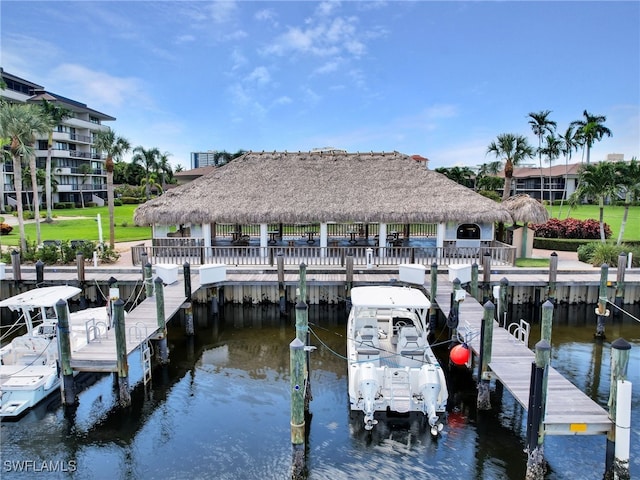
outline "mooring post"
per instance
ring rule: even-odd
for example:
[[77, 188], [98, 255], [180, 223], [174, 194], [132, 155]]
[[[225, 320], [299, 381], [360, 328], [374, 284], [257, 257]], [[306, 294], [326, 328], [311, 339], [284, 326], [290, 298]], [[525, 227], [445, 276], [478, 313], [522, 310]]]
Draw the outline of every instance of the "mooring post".
[[286, 289], [285, 285], [284, 262], [284, 256], [282, 252], [277, 254], [276, 263], [277, 261], [277, 273], [279, 292], [279, 311], [281, 316], [286, 315]]
[[490, 385], [491, 375], [488, 366], [491, 360], [492, 350], [492, 341], [495, 312], [495, 306], [491, 301], [487, 301], [484, 305], [484, 314], [481, 327], [480, 352], [478, 379], [478, 387], [477, 408], [480, 410], [487, 410], [491, 409], [490, 396]]
[[345, 285], [346, 291], [346, 296], [347, 302], [350, 302], [351, 294], [351, 290], [353, 286], [354, 264], [354, 259], [353, 254], [349, 253], [346, 258], [346, 287]]
[[44, 268], [45, 264], [40, 259], [35, 262], [36, 279], [36, 286], [40, 286], [43, 284], [44, 280]]
[[556, 252], [553, 252], [550, 256], [549, 282], [548, 285], [548, 300], [554, 303], [556, 302], [557, 286], [557, 278], [558, 260], [558, 256]]
[[13, 250], [11, 253], [11, 258], [12, 270], [13, 278], [15, 282], [19, 282], [22, 280], [21, 273], [20, 256], [20, 252]]
[[483, 304], [489, 301], [491, 288], [490, 289], [491, 277], [491, 255], [488, 251], [483, 256]]
[[143, 282], [145, 281], [146, 277], [146, 267], [147, 263], [149, 263], [148, 259], [148, 255], [146, 251], [144, 251], [140, 254], [141, 270], [142, 278]]
[[[304, 300], [300, 300], [296, 305], [296, 336], [307, 348], [310, 343], [310, 333], [308, 325], [308, 306]], [[305, 376], [305, 382], [304, 401], [305, 411], [309, 411], [309, 403], [312, 398], [310, 378], [310, 349], [306, 348]], [[302, 278], [301, 280], [301, 287], [302, 285]]]
[[478, 264], [474, 261], [471, 267], [471, 273], [470, 292], [471, 296], [478, 301], [478, 279], [479, 271]]
[[143, 275], [144, 280], [146, 297], [149, 298], [154, 295], [153, 287], [152, 274], [152, 266], [150, 263], [146, 263], [143, 268], [144, 272], [144, 277]]
[[[617, 412], [617, 403], [619, 394], [618, 389], [621, 383], [626, 383], [628, 366], [631, 344], [622, 338], [620, 338], [611, 343], [611, 368], [610, 391], [608, 402], [609, 416], [614, 426], [609, 432], [607, 436], [606, 461], [605, 464], [605, 478], [611, 478], [612, 473], [617, 474], [622, 471], [629, 472], [628, 439], [623, 432], [622, 444], [618, 447], [618, 441], [617, 434], [619, 431], [619, 422], [618, 413], [620, 413], [620, 418], [625, 419], [630, 415], [630, 410]], [[614, 478], [631, 478], [628, 476], [623, 476], [619, 475]], [[626, 395], [626, 385], [622, 394]], [[618, 455], [618, 450], [620, 450], [620, 458]], [[625, 455], [624, 449], [628, 450]], [[623, 469], [618, 471], [618, 467]], [[622, 399], [624, 405], [624, 399]], [[626, 433], [628, 435], [628, 429]]]
[[290, 344], [290, 376], [291, 398], [291, 414], [290, 418], [291, 438], [291, 442], [293, 447], [292, 470], [292, 479], [300, 479], [304, 478], [305, 464], [304, 443], [305, 437], [305, 413], [304, 409], [305, 385], [305, 345], [297, 336]]
[[191, 301], [192, 290], [191, 283], [191, 278], [190, 265], [187, 261], [183, 265], [183, 270], [184, 286], [186, 301], [189, 302]]
[[507, 328], [507, 321], [506, 317], [508, 308], [508, 287], [509, 283], [508, 278], [504, 277], [500, 280], [499, 295], [499, 303], [498, 320], [498, 324], [504, 326], [504, 328]]
[[211, 312], [216, 316], [219, 312], [219, 292], [218, 287], [215, 286], [211, 288]]
[[542, 305], [541, 332], [541, 336], [540, 338], [545, 340], [551, 344], [552, 327], [553, 321], [554, 304], [548, 300]]
[[436, 306], [437, 286], [438, 264], [434, 261], [431, 266], [430, 273], [430, 298], [429, 321], [429, 334], [431, 337], [435, 337], [435, 333], [437, 326], [437, 313]]
[[304, 262], [299, 265], [299, 300], [306, 303], [307, 301], [307, 297], [306, 274], [306, 265]]
[[456, 277], [453, 282], [453, 290], [451, 294], [451, 304], [450, 311], [447, 322], [448, 326], [451, 331], [451, 335], [452, 347], [457, 341], [458, 336], [457, 331], [459, 323], [459, 302], [461, 301], [459, 296], [461, 291], [461, 283], [460, 279]]
[[188, 336], [194, 336], [194, 323], [192, 303], [190, 302], [185, 302], [183, 305], [184, 310], [185, 324], [185, 334]]
[[70, 334], [68, 318], [68, 310], [67, 303], [61, 299], [55, 305], [58, 321], [57, 325], [60, 353], [60, 362], [62, 378], [61, 387], [62, 401], [64, 405], [74, 405], [76, 401], [75, 388], [73, 373], [71, 366], [71, 359]]
[[551, 346], [547, 340], [542, 339], [535, 345], [535, 362], [532, 369], [532, 378], [530, 390], [529, 407], [527, 414], [527, 451], [528, 455], [526, 477], [527, 480], [542, 480], [546, 472], [546, 468], [544, 460], [544, 422], [546, 403], [547, 377]]
[[610, 311], [606, 308], [607, 298], [608, 264], [601, 264], [601, 276], [600, 280], [598, 306], [596, 307], [597, 323], [595, 337], [601, 339], [605, 339], [605, 330], [606, 318], [610, 315]]
[[614, 311], [614, 316], [619, 316], [624, 302], [625, 288], [625, 275], [627, 263], [627, 256], [624, 252], [619, 255], [618, 259], [617, 274], [615, 296], [614, 303], [617, 308]]
[[124, 309], [124, 302], [119, 298], [114, 304], [115, 329], [117, 358], [117, 367], [119, 394], [119, 402], [121, 407], [126, 407], [131, 405], [131, 398], [129, 390], [128, 365], [127, 355], [126, 332]]
[[155, 287], [156, 309], [157, 315], [158, 337], [158, 349], [161, 363], [166, 364], [169, 362], [167, 340], [166, 323], [164, 303], [164, 296], [163, 283], [161, 277], [157, 277], [154, 281]]
[[76, 260], [77, 276], [78, 280], [81, 284], [85, 282], [85, 269], [84, 258], [83, 253], [80, 252], [76, 253]]

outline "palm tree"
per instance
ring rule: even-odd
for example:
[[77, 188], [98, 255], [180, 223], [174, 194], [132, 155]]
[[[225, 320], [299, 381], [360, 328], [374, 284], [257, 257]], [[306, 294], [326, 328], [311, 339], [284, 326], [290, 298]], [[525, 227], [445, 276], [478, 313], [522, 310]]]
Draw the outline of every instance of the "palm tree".
[[573, 205], [577, 205], [584, 197], [597, 199], [599, 206], [599, 218], [601, 242], [606, 242], [604, 227], [604, 203], [606, 198], [616, 195], [619, 190], [619, 181], [615, 163], [606, 162], [600, 162], [595, 164], [586, 164], [581, 168], [579, 186], [571, 196], [569, 201]]
[[530, 119], [528, 123], [531, 127], [534, 134], [538, 137], [539, 143], [538, 148], [540, 172], [540, 200], [543, 204], [544, 196], [544, 190], [542, 166], [542, 140], [546, 132], [547, 133], [552, 134], [556, 127], [556, 122], [549, 120], [548, 116], [552, 112], [548, 110], [537, 112], [531, 112], [527, 115]]
[[[22, 195], [23, 191], [22, 184], [22, 158], [34, 158], [34, 164], [32, 180], [37, 193], [37, 181], [35, 169], [34, 144], [37, 135], [43, 135], [47, 133], [47, 126], [38, 107], [30, 104], [3, 104], [0, 110], [0, 137], [9, 139], [10, 151], [14, 169], [13, 175], [15, 188], [21, 247], [22, 252], [26, 251], [26, 241], [24, 225]], [[37, 229], [39, 237], [39, 218], [37, 218]], [[36, 206], [36, 212], [39, 217], [39, 210]]]
[[150, 199], [151, 182], [150, 179], [151, 173], [157, 169], [157, 160], [160, 155], [158, 148], [152, 148], [148, 150], [145, 149], [141, 146], [136, 146], [133, 151], [134, 155], [132, 159], [132, 163], [137, 164], [141, 164], [145, 171], [145, 188], [146, 200]]
[[551, 170], [552, 166], [552, 162], [556, 160], [560, 156], [562, 143], [561, 140], [553, 134], [548, 134], [545, 138], [545, 145], [541, 150], [546, 156], [549, 163], [549, 199], [550, 211], [549, 213], [552, 217], [552, 207], [553, 203], [552, 192], [552, 175]]
[[587, 164], [590, 164], [590, 150], [596, 140], [600, 141], [604, 135], [611, 137], [612, 133], [609, 128], [605, 127], [606, 116], [590, 114], [586, 109], [583, 113], [584, 119], [571, 122], [571, 126], [577, 127], [579, 136], [583, 141], [583, 145], [586, 146], [586, 156]]
[[130, 145], [129, 141], [122, 137], [116, 135], [112, 129], [97, 131], [94, 136], [94, 146], [98, 152], [106, 154], [105, 165], [107, 184], [107, 196], [109, 215], [109, 225], [110, 247], [114, 249], [115, 243], [114, 205], [114, 192], [113, 181], [114, 159], [119, 160], [126, 152], [130, 150]]
[[45, 170], [46, 174], [45, 186], [46, 196], [47, 212], [45, 222], [49, 223], [53, 222], [52, 213], [52, 194], [51, 177], [53, 141], [53, 137], [54, 129], [64, 120], [71, 117], [74, 114], [67, 108], [54, 105], [43, 98], [41, 106], [44, 116], [49, 126], [48, 139], [48, 147]]
[[504, 168], [505, 176], [505, 181], [503, 195], [503, 201], [511, 195], [511, 188], [514, 166], [516, 166], [525, 159], [533, 157], [534, 153], [533, 147], [529, 145], [525, 136], [517, 134], [505, 133], [497, 136], [497, 142], [493, 142], [488, 146], [487, 153], [493, 153], [499, 159], [505, 162]]
[[83, 209], [85, 208], [84, 197], [84, 185], [88, 175], [92, 173], [92, 169], [90, 165], [85, 163], [81, 164], [78, 169], [79, 173], [81, 173], [82, 177], [81, 176], [82, 181], [80, 191], [81, 201], [81, 205]]
[[558, 217], [561, 218], [563, 205], [565, 199], [567, 195], [568, 171], [568, 165], [572, 155], [573, 151], [577, 149], [580, 144], [573, 126], [570, 125], [566, 130], [564, 135], [559, 136], [561, 143], [561, 152], [564, 156], [565, 162], [564, 187]]
[[623, 162], [616, 162], [615, 167], [619, 175], [619, 184], [625, 195], [625, 208], [620, 230], [617, 241], [617, 245], [621, 244], [628, 216], [629, 206], [634, 202], [640, 199], [640, 164], [634, 156], [629, 163]]
[[165, 153], [160, 154], [156, 166], [157, 172], [160, 176], [162, 189], [164, 192], [166, 184], [165, 179], [165, 174], [170, 178], [173, 172], [169, 163], [168, 158], [172, 154], [168, 152], [163, 152]]

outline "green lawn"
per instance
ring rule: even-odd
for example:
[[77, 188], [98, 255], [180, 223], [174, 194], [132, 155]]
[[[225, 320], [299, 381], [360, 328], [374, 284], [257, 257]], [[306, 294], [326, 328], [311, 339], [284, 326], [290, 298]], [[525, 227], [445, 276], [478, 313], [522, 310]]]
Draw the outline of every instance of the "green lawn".
[[[103, 241], [109, 242], [109, 230], [108, 207], [94, 207], [59, 210], [54, 210], [54, 223], [50, 224], [41, 222], [41, 240], [72, 240], [81, 239], [95, 241], [99, 240], [97, 217], [100, 213], [103, 236]], [[151, 238], [151, 227], [136, 227], [133, 222], [133, 214], [137, 205], [124, 205], [115, 208], [115, 242], [121, 242], [143, 240]], [[623, 241], [640, 241], [640, 207], [630, 207]], [[617, 206], [605, 206], [604, 213], [605, 222], [609, 225], [613, 233], [612, 240], [617, 239], [625, 207]], [[569, 217], [580, 219], [599, 219], [599, 207], [594, 205], [583, 205], [571, 210]], [[9, 246], [19, 246], [19, 229], [16, 225], [10, 235], [0, 236], [0, 245]], [[35, 223], [27, 223], [25, 227], [26, 234], [28, 241], [36, 241]], [[552, 214], [557, 217], [560, 212], [558, 206], [552, 206]], [[568, 207], [564, 205], [561, 218], [566, 218], [568, 213]], [[76, 219], [68, 219], [64, 217], [81, 217]]]
[[[108, 207], [95, 207], [58, 210], [54, 210], [54, 222], [50, 224], [40, 222], [42, 240], [81, 240], [99, 241], [99, 232], [97, 220], [97, 214], [101, 215], [102, 235], [104, 243], [109, 242], [109, 220]], [[133, 220], [133, 214], [137, 205], [124, 205], [115, 207], [114, 221], [115, 225], [115, 242], [121, 242], [143, 240], [151, 238], [151, 227], [135, 227]], [[0, 244], [7, 246], [18, 246], [20, 241], [19, 234], [19, 228], [16, 224], [11, 234], [0, 237]], [[36, 240], [36, 230], [35, 223], [25, 223], [25, 233], [29, 242]], [[67, 217], [78, 217], [73, 219]]]
[[[569, 217], [581, 220], [590, 219], [599, 220], [599, 207], [596, 205], [584, 205], [574, 208], [569, 212], [567, 205], [563, 206], [562, 217], [559, 216], [560, 210], [560, 206], [556, 205], [552, 207], [547, 206], [547, 209], [554, 218], [564, 219]], [[624, 234], [623, 241], [640, 241], [640, 206], [632, 206], [629, 210]], [[624, 206], [604, 206], [604, 220], [610, 227], [612, 231], [612, 239], [616, 241], [619, 232], [624, 213]]]

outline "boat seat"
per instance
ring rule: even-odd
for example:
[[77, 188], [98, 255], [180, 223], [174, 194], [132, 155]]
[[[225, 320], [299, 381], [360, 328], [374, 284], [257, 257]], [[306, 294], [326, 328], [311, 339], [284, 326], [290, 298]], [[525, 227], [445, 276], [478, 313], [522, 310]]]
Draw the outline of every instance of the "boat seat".
[[372, 325], [364, 325], [358, 332], [356, 338], [356, 348], [375, 348], [379, 347], [378, 330]]
[[400, 329], [397, 347], [397, 353], [400, 354], [400, 362], [406, 366], [421, 366], [424, 355], [424, 339], [419, 335], [415, 326], [405, 326]]

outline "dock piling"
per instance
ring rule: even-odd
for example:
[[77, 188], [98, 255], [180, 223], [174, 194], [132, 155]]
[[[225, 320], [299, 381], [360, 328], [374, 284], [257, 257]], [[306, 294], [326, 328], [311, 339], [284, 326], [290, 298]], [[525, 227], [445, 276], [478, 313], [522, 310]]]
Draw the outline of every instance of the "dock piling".
[[36, 286], [41, 286], [44, 282], [44, 270], [45, 264], [44, 264], [41, 259], [37, 260], [35, 264], [36, 278]]
[[624, 252], [619, 254], [618, 261], [617, 274], [615, 296], [614, 305], [619, 308], [614, 310], [614, 316], [619, 316], [624, 302], [625, 288], [625, 275], [627, 263], [627, 256]]
[[597, 319], [597, 323], [595, 337], [599, 339], [605, 339], [605, 330], [606, 318], [610, 315], [610, 311], [606, 308], [607, 300], [607, 290], [608, 270], [609, 266], [606, 264], [601, 264], [601, 272], [598, 305], [596, 311]]
[[82, 253], [77, 251], [76, 256], [76, 260], [77, 276], [78, 280], [81, 284], [85, 282], [85, 270], [84, 257]]
[[483, 269], [483, 283], [482, 287], [483, 291], [483, 304], [490, 300], [490, 293], [491, 289], [490, 285], [491, 281], [491, 255], [488, 251], [484, 253], [482, 261]]
[[[631, 344], [621, 337], [611, 343], [611, 369], [610, 392], [608, 401], [609, 415], [612, 422], [616, 427], [611, 429], [607, 436], [606, 460], [605, 465], [605, 478], [611, 478], [610, 475], [616, 471], [615, 467], [626, 467], [628, 473], [628, 440], [626, 445], [627, 453], [624, 453], [625, 447], [624, 445], [626, 437], [623, 436], [622, 446], [617, 445], [618, 440], [617, 435], [619, 429], [617, 405], [619, 395], [618, 388], [621, 382], [626, 382], [629, 358], [630, 354]], [[629, 411], [622, 411], [620, 416], [624, 419], [630, 416], [630, 408]], [[620, 456], [626, 458], [621, 458], [615, 453], [620, 449]], [[626, 385], [622, 393], [626, 396]], [[618, 478], [631, 478], [621, 476]], [[623, 406], [625, 400], [622, 397]]]
[[434, 261], [431, 266], [430, 273], [430, 299], [429, 322], [429, 333], [431, 337], [435, 338], [435, 333], [437, 326], [437, 310], [436, 305], [437, 286], [438, 264]]
[[147, 298], [151, 298], [154, 294], [153, 290], [152, 271], [152, 265], [147, 262], [143, 268], [144, 273], [143, 277], [145, 286], [145, 293]]
[[353, 280], [354, 270], [353, 272], [354, 264], [354, 258], [351, 253], [346, 256], [346, 297], [348, 301], [350, 301], [351, 295], [351, 290], [353, 286]]
[[191, 302], [185, 302], [183, 305], [184, 310], [185, 322], [185, 334], [188, 336], [194, 336], [194, 327], [193, 310]]
[[291, 398], [291, 413], [290, 417], [291, 441], [293, 449], [292, 468], [292, 479], [304, 478], [305, 462], [304, 447], [306, 423], [304, 409], [305, 375], [305, 345], [297, 336], [290, 344], [290, 376]]
[[13, 278], [15, 282], [21, 282], [22, 280], [20, 260], [20, 252], [13, 250], [11, 253], [11, 259]]
[[490, 384], [491, 376], [488, 366], [491, 360], [492, 351], [493, 331], [495, 312], [495, 306], [491, 301], [487, 301], [484, 305], [484, 312], [481, 329], [480, 348], [480, 358], [478, 364], [479, 369], [478, 374], [478, 387], [477, 408], [480, 410], [487, 410], [491, 409], [490, 396]]
[[504, 326], [502, 327], [507, 328], [507, 319], [508, 293], [508, 288], [509, 282], [507, 278], [503, 277], [500, 281], [499, 293], [498, 314], [498, 324]]
[[477, 300], [478, 300], [478, 275], [479, 271], [478, 264], [474, 261], [471, 267], [471, 273], [470, 292], [471, 296]]
[[131, 398], [129, 390], [128, 365], [126, 337], [126, 329], [124, 311], [124, 303], [121, 299], [117, 299], [113, 305], [114, 309], [115, 334], [116, 338], [117, 362], [117, 368], [119, 395], [119, 402], [121, 407], [127, 407], [131, 405]]
[[526, 477], [527, 480], [542, 480], [546, 471], [546, 467], [544, 459], [544, 422], [546, 401], [547, 379], [548, 368], [550, 361], [550, 353], [551, 347], [549, 343], [546, 339], [541, 339], [535, 346], [536, 359], [532, 366], [532, 375], [529, 402], [529, 406], [527, 414], [527, 451], [528, 455]]
[[558, 255], [554, 251], [550, 256], [549, 282], [548, 285], [548, 300], [554, 303], [556, 302], [557, 286]]
[[71, 367], [71, 351], [69, 333], [68, 309], [67, 304], [64, 300], [60, 299], [55, 305], [58, 322], [57, 326], [60, 352], [60, 362], [62, 378], [61, 386], [62, 402], [65, 406], [70, 406], [76, 403], [75, 387], [74, 380], [73, 371]]
[[169, 364], [167, 339], [166, 322], [164, 304], [164, 286], [161, 278], [157, 277], [154, 282], [155, 286], [156, 309], [157, 317], [157, 324], [159, 329], [158, 336], [158, 350], [160, 358], [160, 362], [163, 364]]
[[282, 252], [277, 254], [276, 262], [277, 264], [277, 274], [279, 294], [279, 311], [281, 316], [286, 316], [286, 290], [285, 286], [284, 263], [284, 256]]
[[191, 289], [192, 291], [191, 282], [191, 278], [190, 265], [187, 261], [183, 265], [183, 271], [184, 285], [186, 301], [189, 302], [191, 301]]

